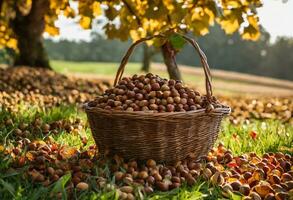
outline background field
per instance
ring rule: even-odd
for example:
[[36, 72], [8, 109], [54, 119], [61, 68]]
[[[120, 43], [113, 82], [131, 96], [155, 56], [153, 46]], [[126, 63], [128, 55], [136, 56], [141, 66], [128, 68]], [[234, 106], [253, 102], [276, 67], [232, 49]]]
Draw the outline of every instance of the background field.
[[[220, 95], [249, 95], [264, 96], [262, 95], [271, 96], [293, 96], [293, 82], [271, 78], [264, 77], [241, 73], [224, 71], [225, 70], [212, 70], [213, 82], [216, 87], [214, 86], [215, 94]], [[58, 72], [86, 78], [95, 78], [109, 81], [113, 81], [117, 69], [120, 63], [87, 62], [79, 62], [61, 61], [53, 60], [51, 63], [54, 69]], [[180, 65], [180, 69], [184, 80], [187, 84], [197, 88], [202, 92], [204, 92], [204, 79], [203, 70], [197, 66], [197, 68]], [[140, 71], [141, 63], [130, 63], [126, 66], [125, 75], [132, 75], [136, 73], [138, 74], [143, 73]], [[164, 77], [168, 77], [164, 64], [158, 63], [153, 63], [150, 71]]]

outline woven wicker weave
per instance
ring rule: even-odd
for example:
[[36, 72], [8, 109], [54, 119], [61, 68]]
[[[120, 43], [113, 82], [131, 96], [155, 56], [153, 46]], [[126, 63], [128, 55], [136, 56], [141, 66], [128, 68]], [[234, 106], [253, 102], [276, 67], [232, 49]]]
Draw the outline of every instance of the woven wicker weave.
[[[172, 112], [156, 113], [139, 111], [133, 112], [110, 110], [105, 110], [100, 108], [92, 107], [85, 105], [85, 109], [87, 114], [92, 133], [100, 152], [103, 154], [109, 151], [114, 154], [118, 154], [127, 159], [136, 159], [140, 160], [153, 159], [170, 163], [183, 159], [190, 155], [196, 158], [206, 155], [216, 140], [219, 130], [222, 118], [226, 115], [230, 113], [230, 108], [226, 107], [213, 109], [208, 112], [204, 109], [185, 112]], [[206, 96], [210, 102], [212, 95], [211, 78], [209, 68], [206, 57], [196, 42], [185, 36], [181, 36], [187, 41], [196, 49], [200, 56], [201, 62], [204, 69], [206, 81]], [[161, 35], [141, 39], [132, 44], [122, 60], [115, 79], [114, 86], [122, 77], [125, 66], [132, 52], [138, 44], [156, 37], [164, 37]]]

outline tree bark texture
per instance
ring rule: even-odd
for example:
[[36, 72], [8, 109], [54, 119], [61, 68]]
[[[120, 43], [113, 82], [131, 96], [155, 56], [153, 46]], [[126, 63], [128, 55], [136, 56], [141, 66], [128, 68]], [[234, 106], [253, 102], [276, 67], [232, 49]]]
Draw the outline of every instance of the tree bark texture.
[[144, 43], [143, 48], [143, 59], [142, 66], [141, 70], [145, 72], [149, 72], [150, 68], [151, 58], [152, 56], [149, 48], [146, 43], [145, 45]]
[[167, 68], [167, 70], [169, 74], [170, 79], [178, 80], [182, 80], [181, 74], [178, 67], [176, 63], [176, 57], [175, 59], [176, 53], [176, 52], [173, 48], [170, 42], [167, 41], [162, 47], [162, 53], [164, 60], [164, 62]]
[[22, 65], [39, 68], [47, 68], [51, 69], [48, 57], [43, 45], [43, 39], [42, 35], [44, 31], [45, 27], [45, 22], [44, 17], [49, 8], [50, 3], [49, 0], [33, 0], [31, 10], [27, 16], [23, 16], [16, 6], [16, 17], [12, 22], [12, 26], [13, 30], [16, 35], [18, 42], [18, 47], [19, 53], [17, 56], [14, 64], [15, 66]]

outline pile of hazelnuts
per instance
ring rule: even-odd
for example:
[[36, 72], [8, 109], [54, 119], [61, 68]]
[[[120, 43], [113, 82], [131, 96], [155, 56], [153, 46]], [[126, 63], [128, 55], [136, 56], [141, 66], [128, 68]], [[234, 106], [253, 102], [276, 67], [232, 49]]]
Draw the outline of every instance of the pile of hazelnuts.
[[205, 95], [200, 95], [199, 92], [184, 86], [182, 81], [170, 79], [170, 80], [149, 73], [145, 75], [134, 75], [131, 77], [125, 77], [121, 79], [115, 87], [106, 90], [104, 94], [98, 97], [93, 101], [89, 102], [87, 106], [101, 108], [107, 110], [134, 111], [155, 112], [183, 112], [201, 109], [207, 109], [211, 110], [222, 106], [214, 96], [210, 103]]

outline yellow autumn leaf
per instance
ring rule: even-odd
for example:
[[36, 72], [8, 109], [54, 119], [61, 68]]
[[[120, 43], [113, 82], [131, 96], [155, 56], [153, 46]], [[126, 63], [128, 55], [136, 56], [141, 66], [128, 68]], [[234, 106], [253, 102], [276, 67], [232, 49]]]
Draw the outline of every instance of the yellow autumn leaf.
[[0, 153], [2, 150], [3, 152], [5, 148], [4, 147], [4, 146], [0, 145]]
[[135, 30], [130, 30], [130, 36], [134, 42], [140, 39], [140, 37], [137, 31]]
[[[191, 31], [195, 34], [200, 36], [208, 33], [209, 26], [213, 25], [215, 19], [219, 23], [226, 33], [230, 34], [240, 29], [244, 21], [243, 16], [251, 15], [251, 7], [257, 8], [262, 5], [261, 0], [230, 0], [208, 1], [161, 0], [150, 1], [136, 0], [126, 0], [122, 3], [118, 0], [105, 1], [89, 0], [73, 0], [75, 3], [69, 0], [48, 0], [50, 4], [45, 16], [45, 31], [51, 35], [55, 35], [59, 34], [59, 30], [54, 25], [60, 13], [67, 17], [75, 17], [77, 14], [80, 18], [79, 22], [82, 28], [87, 29], [91, 28], [92, 20], [96, 17], [104, 14], [106, 18], [104, 27], [105, 33], [109, 39], [117, 38], [122, 40], [126, 40], [130, 38], [136, 39], [150, 35], [168, 32], [170, 30], [182, 31], [184, 32]], [[8, 3], [13, 1], [3, 1], [1, 12], [0, 25], [0, 32], [6, 32], [0, 36], [0, 44], [3, 45], [17, 46], [15, 39], [7, 42], [10, 38], [14, 38], [15, 34], [10, 27], [11, 21], [17, 16], [16, 6], [24, 16], [30, 12], [33, 0], [16, 0], [16, 4]], [[256, 40], [259, 36], [259, 32], [258, 21], [255, 15], [246, 17], [249, 24], [243, 31], [242, 38]], [[114, 19], [119, 23], [112, 25]], [[76, 4], [78, 11], [74, 12]], [[149, 44], [153, 43], [150, 40]]]
[[67, 6], [63, 12], [63, 14], [64, 16], [72, 18], [75, 17], [75, 13], [74, 9], [70, 8], [72, 7]]
[[248, 20], [249, 24], [248, 26], [244, 28], [242, 35], [242, 38], [246, 40], [251, 40], [255, 41], [259, 39], [260, 35], [260, 32], [258, 24], [258, 18], [256, 16], [252, 15], [247, 17], [247, 22]]
[[214, 23], [215, 16], [213, 12], [213, 11], [208, 8], [205, 8], [204, 11], [205, 15], [208, 19], [209, 25], [213, 25]]
[[242, 2], [238, 0], [228, 0], [230, 1], [225, 0], [221, 0], [221, 5], [225, 8], [238, 8], [242, 6]]
[[166, 8], [170, 11], [172, 12], [175, 8], [174, 4], [175, 4], [173, 0], [163, 0], [163, 3]]
[[201, 7], [197, 7], [192, 14], [191, 19], [191, 21], [197, 20], [201, 20], [202, 17], [201, 16], [202, 11], [203, 13], [203, 9]]
[[102, 14], [102, 11], [101, 6], [99, 2], [95, 1], [92, 6], [93, 6], [93, 14], [94, 16], [98, 16]]
[[35, 157], [35, 155], [31, 152], [30, 151], [25, 154], [26, 158], [30, 161], [33, 161]]
[[64, 159], [68, 159], [77, 154], [78, 152], [78, 150], [76, 148], [72, 147], [68, 147], [66, 146], [65, 148], [65, 146], [61, 148], [59, 152], [59, 155]]
[[247, 17], [247, 19], [250, 25], [252, 26], [256, 29], [258, 29], [258, 20], [257, 16], [251, 15]]
[[200, 36], [207, 35], [205, 34], [209, 33], [209, 31], [208, 26], [201, 21], [197, 21], [193, 23], [192, 29], [194, 34]]
[[59, 4], [59, 0], [51, 0], [50, 3], [50, 9], [54, 9], [58, 8]]
[[47, 24], [46, 23], [45, 29], [45, 33], [46, 31], [49, 35], [54, 36], [58, 35], [59, 33], [59, 28], [55, 27], [56, 26], [51, 26]]
[[260, 32], [251, 25], [248, 25], [250, 26], [244, 28], [242, 35], [242, 38], [246, 40], [251, 40], [255, 41], [259, 39], [260, 35]]
[[22, 15], [28, 15], [31, 9], [32, 4], [32, 0], [20, 0], [22, 1], [18, 1], [17, 4], [18, 8]]
[[11, 38], [6, 42], [6, 46], [13, 49], [17, 49], [17, 40], [13, 38]]
[[91, 28], [91, 24], [92, 20], [91, 18], [86, 16], [82, 16], [80, 19], [79, 23], [82, 28], [86, 29], [90, 29]]
[[236, 8], [233, 12], [230, 10], [228, 10], [224, 12], [224, 16], [222, 18], [218, 19], [218, 22], [224, 30], [226, 34], [231, 34], [233, 33], [240, 28], [240, 26], [244, 20], [243, 21], [242, 12], [240, 9], [236, 10]]
[[220, 24], [223, 29], [224, 29], [226, 34], [231, 34], [235, 32], [240, 26], [239, 22], [236, 20], [223, 20], [225, 21], [221, 21]]

